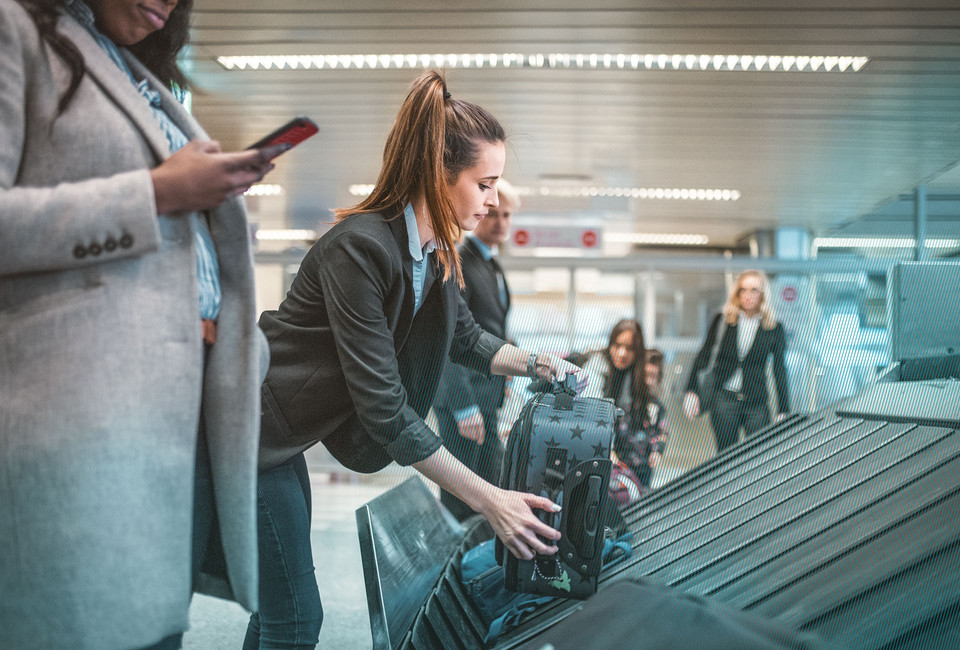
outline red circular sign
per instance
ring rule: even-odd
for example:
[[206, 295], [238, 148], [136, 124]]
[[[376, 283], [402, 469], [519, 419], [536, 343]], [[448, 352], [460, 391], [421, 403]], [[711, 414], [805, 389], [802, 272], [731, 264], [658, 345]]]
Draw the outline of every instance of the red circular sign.
[[592, 230], [585, 230], [581, 236], [581, 242], [584, 247], [591, 248], [596, 246], [598, 242], [598, 237], [596, 231]]
[[797, 297], [797, 290], [791, 286], [786, 286], [782, 291], [782, 297], [784, 301], [789, 302], [794, 301]]
[[523, 229], [519, 229], [514, 232], [513, 241], [518, 246], [525, 246], [529, 243], [530, 239], [529, 232]]

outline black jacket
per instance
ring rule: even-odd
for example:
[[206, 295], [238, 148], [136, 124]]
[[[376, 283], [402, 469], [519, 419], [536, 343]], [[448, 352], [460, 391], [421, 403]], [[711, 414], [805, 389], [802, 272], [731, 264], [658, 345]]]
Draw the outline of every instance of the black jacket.
[[[505, 341], [485, 332], [474, 322], [454, 280], [444, 282], [428, 270], [424, 300], [415, 317], [412, 265], [403, 213], [388, 221], [378, 214], [358, 214], [341, 221], [319, 239], [306, 255], [289, 292], [279, 309], [262, 313], [259, 323], [270, 343], [271, 363], [264, 385], [260, 457], [261, 468], [275, 466], [320, 440], [343, 465], [358, 472], [374, 472], [394, 461], [406, 466], [427, 458], [441, 446], [440, 440], [423, 422], [433, 400], [444, 359], [449, 356], [481, 373], [489, 373], [490, 361]], [[435, 270], [436, 259], [432, 253], [429, 266]]]
[[[768, 397], [765, 367], [768, 356], [772, 355], [772, 363], [779, 413], [789, 413], [789, 397], [784, 359], [785, 355], [785, 337], [782, 325], [778, 322], [769, 330], [759, 327], [751, 347], [743, 359], [739, 358], [737, 346], [737, 325], [727, 325], [716, 356], [714, 384], [720, 389], [734, 373], [738, 365], [742, 368], [743, 378], [741, 392], [746, 403], [753, 405], [767, 404]], [[719, 327], [722, 314], [717, 314], [713, 320], [703, 345], [697, 354], [686, 385], [686, 391], [697, 391], [699, 373], [709, 362]]]
[[[510, 301], [508, 288], [506, 305], [501, 303], [496, 269], [492, 261], [484, 259], [476, 243], [470, 236], [458, 246], [464, 279], [463, 297], [475, 320], [486, 331], [502, 339], [506, 339], [506, 319]], [[479, 373], [449, 361], [445, 366], [434, 406], [453, 412], [475, 405], [479, 406], [485, 418], [503, 403], [505, 378], [497, 375], [491, 376], [487, 373]]]

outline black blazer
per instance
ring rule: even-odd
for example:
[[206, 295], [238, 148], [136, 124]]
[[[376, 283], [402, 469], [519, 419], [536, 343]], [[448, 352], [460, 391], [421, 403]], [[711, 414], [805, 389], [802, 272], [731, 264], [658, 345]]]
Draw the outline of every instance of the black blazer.
[[305, 257], [288, 294], [277, 310], [262, 313], [259, 323], [270, 343], [271, 361], [262, 392], [263, 404], [260, 457], [261, 468], [273, 467], [320, 440], [343, 465], [358, 472], [375, 472], [394, 460], [405, 466], [427, 458], [441, 446], [441, 440], [422, 422], [432, 403], [445, 357], [449, 356], [481, 373], [489, 373], [490, 360], [505, 341], [483, 331], [470, 314], [455, 281], [433, 280], [437, 260], [431, 255], [424, 301], [414, 317], [414, 290], [405, 221], [401, 213], [388, 220], [378, 214], [358, 214], [341, 221], [319, 239]]
[[[789, 413], [789, 398], [784, 359], [785, 355], [785, 338], [782, 326], [778, 321], [773, 329], [767, 330], [761, 325], [758, 329], [752, 345], [743, 359], [739, 358], [737, 346], [737, 325], [727, 325], [716, 356], [714, 383], [718, 388], [722, 387], [739, 366], [742, 370], [743, 378], [741, 392], [746, 403], [753, 405], [766, 404], [768, 399], [765, 365], [768, 356], [772, 355], [774, 381], [776, 389], [779, 413]], [[696, 357], [686, 385], [686, 391], [697, 391], [699, 373], [709, 362], [721, 320], [723, 314], [717, 314], [712, 322], [706, 338]]]
[[[508, 286], [506, 304], [501, 303], [496, 269], [493, 262], [484, 259], [474, 239], [468, 236], [458, 247], [464, 279], [463, 298], [477, 323], [486, 331], [502, 339], [506, 339], [506, 320], [510, 299]], [[454, 412], [477, 404], [486, 417], [503, 403], [505, 380], [502, 376], [479, 373], [448, 361], [445, 367], [435, 403], [435, 407]]]

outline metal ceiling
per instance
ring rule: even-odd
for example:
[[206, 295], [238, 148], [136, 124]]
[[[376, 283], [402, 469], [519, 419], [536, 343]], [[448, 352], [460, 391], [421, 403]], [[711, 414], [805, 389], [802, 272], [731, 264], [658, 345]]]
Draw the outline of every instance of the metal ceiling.
[[321, 126], [320, 134], [279, 159], [269, 181], [285, 188], [285, 214], [260, 215], [262, 227], [312, 227], [329, 218], [329, 209], [355, 203], [348, 186], [375, 181], [385, 137], [417, 69], [227, 70], [215, 62], [218, 56], [298, 54], [521, 53], [732, 54], [869, 56], [871, 61], [858, 73], [544, 69], [530, 68], [448, 69], [448, 86], [454, 96], [479, 103], [499, 117], [509, 134], [506, 178], [523, 187], [575, 185], [737, 189], [742, 198], [730, 202], [643, 199], [527, 197], [522, 214], [561, 220], [593, 216], [630, 232], [707, 234], [713, 244], [732, 244], [749, 231], [786, 226], [807, 228], [817, 235], [839, 232], [910, 236], [913, 188], [925, 184], [930, 198], [928, 236], [960, 234], [960, 11], [957, 0], [904, 1], [616, 0], [487, 1], [285, 0], [196, 0], [190, 60], [194, 113], [224, 148], [241, 148], [295, 115], [308, 115]]

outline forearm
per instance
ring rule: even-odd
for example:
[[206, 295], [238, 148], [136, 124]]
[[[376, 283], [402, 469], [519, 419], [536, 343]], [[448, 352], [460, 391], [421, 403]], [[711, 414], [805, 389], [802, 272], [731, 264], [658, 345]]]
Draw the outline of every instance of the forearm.
[[455, 458], [444, 446], [425, 459], [412, 465], [420, 473], [446, 491], [453, 494], [476, 512], [484, 513], [485, 505], [491, 501], [499, 488], [485, 481]]
[[491, 360], [491, 374], [507, 376], [515, 376], [536, 377], [548, 373], [550, 369], [550, 365], [544, 354], [537, 354], [531, 368], [531, 355], [536, 354], [530, 351], [524, 350], [510, 344], [506, 344], [499, 349]]

